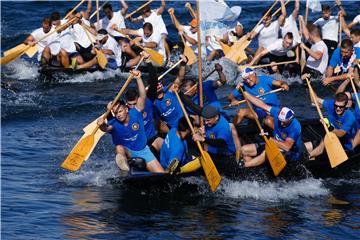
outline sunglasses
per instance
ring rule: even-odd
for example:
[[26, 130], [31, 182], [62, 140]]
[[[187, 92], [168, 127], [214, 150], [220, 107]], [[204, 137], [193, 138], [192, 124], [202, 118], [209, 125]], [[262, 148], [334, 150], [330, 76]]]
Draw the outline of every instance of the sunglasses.
[[347, 106], [345, 105], [341, 105], [343, 106], [334, 104], [335, 109], [338, 108], [343, 109]]

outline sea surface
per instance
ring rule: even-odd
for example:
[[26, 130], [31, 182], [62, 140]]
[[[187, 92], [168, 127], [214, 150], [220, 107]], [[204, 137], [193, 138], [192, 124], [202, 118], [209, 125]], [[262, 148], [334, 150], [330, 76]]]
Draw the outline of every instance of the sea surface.
[[[279, 180], [274, 182], [254, 181], [234, 181], [224, 178], [217, 193], [211, 192], [205, 179], [192, 177], [183, 179], [181, 184], [198, 186], [188, 191], [183, 189], [179, 191], [175, 186], [163, 191], [159, 189], [146, 190], [130, 189], [122, 184], [112, 184], [107, 179], [119, 176], [114, 160], [114, 151], [110, 136], [103, 137], [89, 160], [85, 162], [80, 171], [73, 173], [61, 169], [60, 165], [83, 133], [82, 128], [95, 119], [105, 110], [106, 103], [112, 99], [128, 75], [119, 71], [97, 72], [73, 76], [59, 76], [45, 81], [38, 72], [38, 66], [27, 58], [21, 58], [1, 69], [1, 80], [9, 89], [1, 88], [1, 238], [6, 239], [237, 239], [360, 239], [360, 171], [339, 179], [316, 179], [311, 177], [300, 181], [289, 181]], [[63, 12], [77, 3], [72, 1], [26, 1], [1, 1], [1, 52], [21, 43], [32, 30], [40, 27], [42, 18], [54, 11]], [[281, 77], [290, 84], [290, 93], [280, 93], [281, 101], [295, 110], [297, 117], [304, 119], [317, 117], [315, 110], [310, 104], [306, 91], [298, 78]], [[248, 31], [255, 25], [264, 9], [272, 4], [267, 1], [229, 1], [229, 5], [241, 5], [242, 11], [239, 19]], [[180, 23], [187, 23], [192, 19], [181, 1], [167, 1], [168, 7], [174, 7]], [[223, 60], [224, 71], [230, 84], [239, 80], [235, 66]], [[349, 15], [347, 21], [352, 20], [360, 8], [360, 1], [345, 1], [343, 4]], [[334, 93], [331, 88], [326, 88], [315, 82], [315, 88], [321, 97], [332, 97]], [[224, 106], [232, 86], [225, 86], [217, 92]], [[164, 16], [172, 41], [179, 40], [166, 12]], [[144, 2], [129, 2], [129, 12]], [[212, 65], [204, 62], [204, 74], [211, 70]], [[310, 12], [309, 21], [315, 20], [319, 14]], [[304, 14], [305, 2], [301, 3], [301, 13]], [[120, 4], [112, 1], [115, 11]], [[227, 114], [234, 115], [236, 110], [231, 110]], [[168, 82], [176, 77], [170, 74]], [[196, 74], [195, 68], [188, 74]], [[158, 1], [151, 6], [159, 6]], [[293, 7], [290, 2], [289, 13]]]

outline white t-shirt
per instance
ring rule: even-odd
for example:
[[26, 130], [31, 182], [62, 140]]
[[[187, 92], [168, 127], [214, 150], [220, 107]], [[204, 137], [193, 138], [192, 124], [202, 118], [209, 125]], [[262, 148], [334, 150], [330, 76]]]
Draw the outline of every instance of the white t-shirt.
[[281, 34], [283, 38], [286, 34], [286, 33], [290, 32], [293, 34], [294, 40], [294, 45], [296, 45], [300, 43], [301, 42], [301, 38], [299, 32], [296, 21], [296, 18], [295, 20], [292, 14], [290, 16], [285, 19], [285, 23], [283, 27], [281, 27]]
[[[46, 38], [42, 40], [37, 43], [38, 51], [38, 62], [39, 60], [40, 62], [42, 53], [45, 47], [50, 45], [54, 40], [56, 40], [57, 35], [56, 37], [57, 32], [51, 34], [51, 35]], [[43, 28], [39, 28], [35, 30], [30, 34], [32, 35], [35, 40], [36, 41], [44, 37], [47, 33], [44, 33]], [[53, 29], [52, 27], [51, 29], [48, 33], [52, 31]]]
[[166, 26], [163, 20], [162, 16], [157, 14], [157, 10], [154, 10], [150, 13], [152, 14], [148, 17], [145, 17], [144, 19], [144, 23], [148, 22], [152, 24], [154, 31], [156, 31], [161, 34], [166, 34], [167, 36], [168, 32]]
[[322, 58], [319, 60], [314, 59], [312, 56], [309, 56], [307, 60], [306, 66], [312, 69], [314, 69], [324, 74], [326, 70], [328, 62], [328, 49], [325, 43], [321, 40], [320, 41], [316, 43], [311, 46], [311, 50], [315, 52], [319, 52], [319, 51], [323, 53]]
[[[184, 26], [184, 33], [190, 37], [197, 41], [198, 37], [197, 36], [197, 32], [195, 33], [194, 34], [191, 30], [191, 26]], [[194, 51], [196, 53], [198, 52], [197, 45], [198, 44], [192, 45], [190, 42], [186, 41], [186, 44], [191, 47]]]
[[258, 41], [259, 47], [263, 46], [261, 47], [267, 48], [270, 44], [275, 42], [278, 38], [278, 35], [280, 27], [278, 20], [274, 21], [267, 27], [264, 26], [264, 24], [260, 24], [255, 30], [256, 33], [258, 33]]
[[109, 20], [106, 16], [100, 20], [99, 29], [98, 29], [98, 25], [99, 24], [95, 23], [96, 30], [104, 29], [110, 34], [110, 35], [119, 37], [122, 36], [119, 32], [113, 30], [112, 27], [115, 23], [117, 26], [117, 27], [121, 29], [126, 28], [124, 16], [121, 14], [121, 10], [120, 10], [116, 12], [113, 12], [113, 17], [110, 19]]
[[108, 38], [105, 44], [101, 46], [101, 49], [108, 49], [113, 51], [114, 55], [106, 55], [107, 58], [110, 58], [116, 60], [117, 65], [120, 66], [121, 66], [121, 58], [122, 54], [121, 49], [119, 45], [116, 41], [115, 39], [110, 36], [108, 36]]
[[164, 44], [162, 39], [161, 34], [155, 31], [154, 30], [150, 37], [146, 37], [142, 28], [141, 28], [137, 30], [137, 35], [142, 37], [143, 42], [145, 43], [154, 42], [158, 45], [157, 46], [154, 50], [158, 52], [164, 56], [164, 62], [166, 59], [166, 54]]
[[360, 48], [360, 42], [359, 42], [355, 44], [354, 47]]
[[216, 50], [222, 50], [221, 46], [220, 45], [216, 39], [215, 40], [215, 35], [214, 37], [213, 35], [209, 37], [209, 44], [207, 48], [211, 51]]
[[[81, 25], [77, 24], [75, 24], [71, 29], [73, 33], [74, 39], [75, 43], [76, 42], [84, 48], [86, 48], [90, 46], [91, 44], [91, 42], [88, 37], [85, 31]], [[90, 32], [89, 35], [91, 35]]]
[[333, 41], [338, 42], [338, 37], [339, 23], [338, 16], [329, 16], [331, 17], [327, 20], [322, 19], [324, 18], [320, 18], [314, 22], [314, 24], [320, 27], [322, 32], [322, 39], [325, 40], [329, 40]]
[[359, 23], [360, 21], [360, 14], [356, 16], [353, 20], [353, 22]]
[[[73, 33], [70, 28], [72, 27], [68, 27], [59, 34], [60, 48], [65, 50], [66, 52], [71, 53], [76, 52], [76, 50], [74, 42], [74, 37]], [[68, 21], [64, 20], [61, 20], [61, 24], [64, 24]]]
[[235, 32], [235, 28], [232, 29], [227, 32], [228, 38], [230, 43], [233, 43], [239, 40], [240, 38], [236, 36], [233, 32]]
[[283, 39], [277, 39], [276, 41], [271, 44], [267, 47], [266, 48], [272, 55], [279, 56], [283, 56], [287, 55], [287, 53], [293, 46], [293, 45], [288, 48], [285, 48], [283, 45]]

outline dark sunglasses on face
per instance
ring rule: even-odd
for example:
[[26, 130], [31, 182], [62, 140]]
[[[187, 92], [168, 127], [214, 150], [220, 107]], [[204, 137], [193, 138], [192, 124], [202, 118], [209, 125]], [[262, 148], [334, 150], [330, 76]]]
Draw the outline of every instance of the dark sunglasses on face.
[[338, 108], [343, 109], [347, 106], [345, 105], [338, 105], [334, 104], [335, 109]]

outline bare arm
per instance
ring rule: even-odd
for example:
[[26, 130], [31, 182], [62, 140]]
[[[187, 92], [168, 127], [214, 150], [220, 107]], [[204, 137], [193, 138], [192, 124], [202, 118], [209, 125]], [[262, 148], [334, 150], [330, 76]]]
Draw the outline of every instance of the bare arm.
[[165, 0], [161, 0], [161, 5], [159, 9], [158, 9], [156, 13], [158, 14], [156, 15], [162, 15], [163, 11], [164, 12], [166, 5]]
[[301, 31], [303, 38], [304, 36], [304, 39], [308, 40], [309, 38], [309, 32], [307, 27], [304, 21], [303, 16], [299, 16], [298, 20], [299, 18], [300, 33]]
[[280, 80], [273, 80], [272, 82], [272, 86], [279, 88], [282, 88], [286, 91], [290, 90], [289, 89], [289, 85], [285, 82]]
[[260, 99], [253, 96], [250, 93], [246, 92], [245, 91], [246, 96], [251, 103], [269, 113], [270, 113], [271, 108], [272, 107], [266, 104], [261, 100]]
[[90, 16], [92, 12], [92, 0], [88, 0], [87, 8], [85, 13], [83, 15], [84, 18], [88, 20], [89, 20]]
[[197, 44], [197, 40], [194, 39], [189, 36], [184, 32], [183, 35], [186, 41], [187, 41], [192, 45], [196, 45]]
[[322, 58], [323, 54], [321, 51], [314, 51], [309, 48], [303, 43], [301, 43], [300, 46], [302, 48], [312, 57], [317, 60], [320, 60]]
[[144, 84], [141, 77], [141, 72], [136, 70], [135, 72], [135, 70], [131, 72], [135, 76], [137, 83], [139, 95], [136, 105], [136, 109], [141, 112], [143, 112], [145, 107], [146, 97], [146, 92]]
[[347, 79], [343, 81], [336, 91], [336, 95], [337, 94], [341, 92], [345, 92], [346, 88], [350, 81], [348, 78]]
[[218, 63], [216, 63], [215, 66], [215, 68], [219, 76], [219, 80], [215, 81], [214, 82], [214, 87], [217, 87], [215, 88], [222, 86], [226, 84], [227, 82], [226, 78], [222, 70], [223, 70], [222, 66]]
[[178, 75], [176, 79], [174, 80], [174, 84], [176, 84], [180, 87], [182, 84], [185, 78], [186, 70], [186, 66], [187, 60], [185, 56], [183, 55], [181, 55], [182, 60], [183, 60], [180, 65]]
[[152, 48], [153, 49], [157, 47], [159, 45], [155, 42], [147, 42], [149, 43], [145, 43], [143, 46], [147, 48]]
[[298, 16], [300, 7], [300, 0], [295, 0], [295, 4], [294, 9], [292, 13], [292, 16], [295, 20]]
[[350, 30], [347, 24], [346, 23], [344, 16], [341, 14], [340, 14], [339, 18], [341, 19], [340, 23], [341, 22], [342, 31], [346, 34], [346, 36], [350, 38]]
[[292, 138], [286, 138], [285, 141], [279, 141], [273, 138], [272, 138], [277, 146], [282, 149], [286, 151], [290, 151], [290, 150], [293, 146], [295, 142]]
[[263, 50], [262, 50], [256, 54], [252, 60], [249, 64], [251, 66], [255, 64], [264, 56], [270, 52], [267, 49], [263, 48]]
[[126, 14], [128, 10], [128, 6], [126, 2], [124, 1], [126, 0], [120, 0], [120, 4], [122, 5], [121, 13], [124, 17], [125, 15]]
[[284, 25], [286, 17], [287, 14], [286, 9], [284, 2], [284, 0], [280, 0], [281, 6], [281, 14], [278, 19], [279, 25], [282, 26]]

